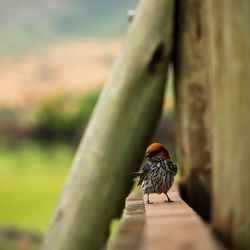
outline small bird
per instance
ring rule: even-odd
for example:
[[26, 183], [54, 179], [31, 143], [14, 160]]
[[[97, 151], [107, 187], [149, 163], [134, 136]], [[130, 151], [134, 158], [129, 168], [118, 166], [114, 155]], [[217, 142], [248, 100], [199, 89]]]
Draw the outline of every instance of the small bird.
[[170, 159], [170, 155], [168, 151], [162, 144], [158, 143], [153, 143], [147, 148], [146, 153], [146, 157], [150, 159], [145, 163], [142, 172], [138, 172], [132, 173], [140, 177], [139, 179], [135, 178], [134, 181], [138, 181], [138, 186], [141, 186], [143, 193], [147, 195], [147, 204], [152, 204], [149, 199], [149, 194], [154, 193], [160, 194], [163, 193], [167, 196], [166, 202], [173, 202], [169, 197], [167, 193], [173, 184], [174, 178], [177, 172], [177, 167], [175, 163]]

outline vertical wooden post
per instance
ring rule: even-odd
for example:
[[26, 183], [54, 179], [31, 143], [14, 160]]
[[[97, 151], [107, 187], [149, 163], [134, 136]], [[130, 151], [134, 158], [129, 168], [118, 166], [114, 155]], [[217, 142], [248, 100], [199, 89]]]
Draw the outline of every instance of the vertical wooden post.
[[175, 77], [177, 132], [177, 151], [181, 177], [180, 184], [180, 190], [182, 198], [207, 220], [209, 220], [210, 214], [211, 178], [211, 145], [210, 94], [210, 84], [208, 75], [209, 69], [207, 17], [206, 1], [194, 0], [185, 0], [187, 1], [177, 0], [176, 12], [174, 62]]
[[103, 245], [107, 236], [109, 224], [112, 218], [119, 216], [123, 208], [125, 198], [131, 186], [131, 177], [128, 172], [138, 169], [146, 146], [153, 132], [160, 114], [166, 81], [168, 62], [170, 58], [172, 45], [172, 33], [174, 0], [142, 0], [131, 25], [123, 51], [116, 62], [111, 75], [103, 90], [75, 158], [59, 202], [44, 241], [43, 250], [57, 250], [100, 249]]
[[213, 132], [213, 195], [212, 224], [215, 229], [231, 247], [238, 249], [250, 249], [250, 139], [250, 113], [249, 109], [250, 105], [250, 33], [249, 25], [250, 21], [250, 2], [245, 0], [220, 0], [222, 1], [213, 0], [209, 1], [209, 30], [211, 31], [212, 99], [213, 114], [212, 118]]

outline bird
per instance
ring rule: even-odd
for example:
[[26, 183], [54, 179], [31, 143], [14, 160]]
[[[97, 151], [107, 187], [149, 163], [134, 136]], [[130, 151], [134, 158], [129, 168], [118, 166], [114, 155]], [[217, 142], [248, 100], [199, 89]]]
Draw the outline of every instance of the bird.
[[151, 204], [154, 202], [150, 202], [149, 197], [150, 193], [155, 193], [159, 194], [164, 193], [167, 198], [166, 202], [173, 202], [169, 197], [167, 193], [171, 187], [174, 181], [174, 178], [177, 172], [177, 166], [170, 158], [169, 152], [165, 146], [159, 143], [152, 143], [146, 150], [146, 155], [145, 155], [148, 160], [145, 164], [141, 172], [134, 172], [133, 174], [140, 177], [132, 179], [135, 181], [138, 181], [138, 186], [141, 186], [144, 195], [147, 195], [147, 204]]

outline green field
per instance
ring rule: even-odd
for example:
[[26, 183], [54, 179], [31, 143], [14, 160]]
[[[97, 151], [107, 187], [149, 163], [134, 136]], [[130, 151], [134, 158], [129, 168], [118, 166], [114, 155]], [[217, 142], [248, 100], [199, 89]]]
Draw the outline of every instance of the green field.
[[[57, 202], [73, 157], [75, 151], [74, 147], [63, 144], [46, 145], [38, 144], [31, 142], [26, 142], [19, 146], [14, 148], [4, 146], [0, 146], [0, 202], [1, 206], [0, 213], [0, 229], [5, 228], [17, 230], [22, 234], [30, 233], [34, 233], [39, 236], [39, 240], [29, 240], [27, 247], [25, 249], [31, 250], [39, 248], [41, 237], [45, 232]], [[0, 242], [0, 250], [10, 250], [23, 249], [17, 239], [16, 240], [5, 238]], [[111, 226], [111, 238], [109, 242], [112, 242], [120, 220], [115, 219]]]
[[42, 234], [45, 232], [59, 196], [67, 173], [73, 157], [74, 149], [72, 146], [62, 145], [54, 145], [48, 146], [31, 143], [26, 143], [14, 148], [0, 146], [0, 202], [1, 206], [0, 213], [0, 227], [10, 227], [35, 232]]

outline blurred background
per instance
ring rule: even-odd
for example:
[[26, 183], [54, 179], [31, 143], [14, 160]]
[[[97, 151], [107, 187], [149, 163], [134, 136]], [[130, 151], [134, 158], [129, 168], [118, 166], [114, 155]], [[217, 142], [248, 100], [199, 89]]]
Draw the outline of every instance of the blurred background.
[[[100, 1], [92, 0], [32, 0], [0, 0], [0, 87], [0, 209], [0, 249], [37, 249], [45, 232], [54, 209], [78, 144], [96, 102], [101, 89], [109, 74], [113, 62], [121, 49], [129, 25], [126, 14], [129, 9], [134, 9], [137, 4], [137, 0], [104, 0]], [[164, 111], [156, 133], [154, 140], [165, 144], [170, 150], [175, 161], [175, 129], [173, 115], [174, 98], [171, 71]], [[164, 130], [168, 122], [168, 131]]]

